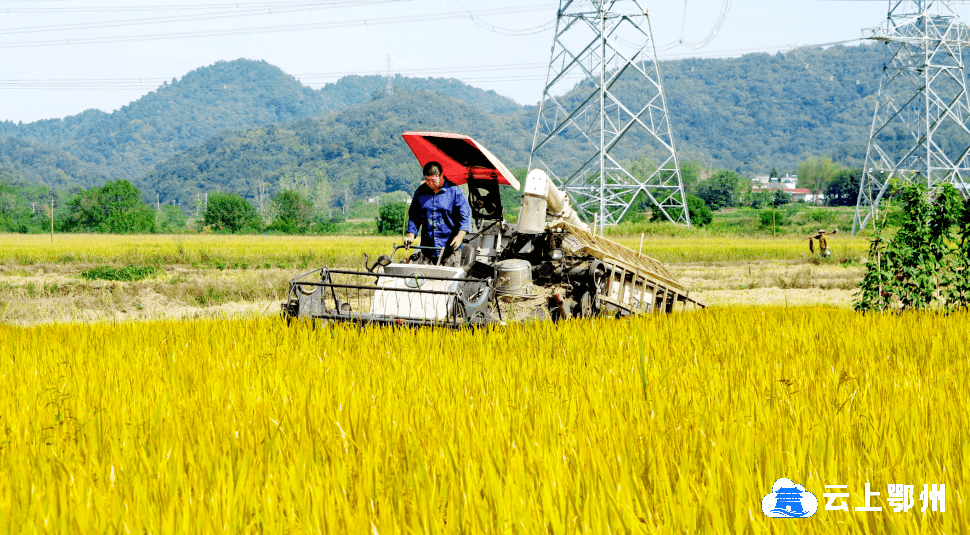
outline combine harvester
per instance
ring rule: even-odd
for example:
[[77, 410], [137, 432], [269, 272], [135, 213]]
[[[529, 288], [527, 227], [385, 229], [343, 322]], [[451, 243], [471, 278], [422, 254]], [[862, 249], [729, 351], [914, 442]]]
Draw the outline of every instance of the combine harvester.
[[420, 247], [394, 246], [391, 256], [381, 255], [372, 265], [364, 254], [364, 270], [320, 268], [294, 278], [282, 308], [287, 320], [298, 318], [378, 324], [456, 326], [502, 324], [506, 322], [587, 317], [603, 314], [623, 316], [647, 312], [672, 312], [677, 305], [703, 308], [704, 304], [690, 297], [685, 289], [660, 262], [595, 234], [573, 211], [569, 201], [542, 170], [531, 170], [526, 179], [517, 225], [504, 221], [499, 187], [521, 188], [519, 182], [495, 156], [467, 135], [431, 132], [407, 132], [402, 135], [422, 166], [429, 161], [441, 162], [445, 176], [456, 185], [466, 184], [472, 215], [472, 229], [458, 253], [458, 268], [414, 263], [421, 256], [411, 251]]

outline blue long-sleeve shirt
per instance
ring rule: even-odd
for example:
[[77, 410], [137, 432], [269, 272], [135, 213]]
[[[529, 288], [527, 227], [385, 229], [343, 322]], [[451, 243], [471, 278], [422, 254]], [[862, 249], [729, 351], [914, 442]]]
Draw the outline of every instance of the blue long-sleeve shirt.
[[436, 194], [425, 184], [420, 185], [416, 190], [409, 209], [407, 231], [417, 236], [419, 227], [421, 227], [421, 246], [446, 247], [450, 240], [456, 235], [459, 230], [470, 232], [471, 209], [467, 200], [459, 187], [445, 179], [442, 189]]

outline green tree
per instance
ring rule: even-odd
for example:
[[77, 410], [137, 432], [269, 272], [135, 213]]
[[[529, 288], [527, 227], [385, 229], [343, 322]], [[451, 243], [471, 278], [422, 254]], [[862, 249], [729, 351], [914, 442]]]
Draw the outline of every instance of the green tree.
[[298, 193], [312, 204], [313, 211], [320, 213], [329, 209], [332, 201], [333, 190], [327, 178], [325, 163], [321, 162], [312, 162], [300, 166], [298, 171], [292, 171], [287, 168], [279, 179], [279, 190], [291, 190]]
[[[705, 226], [711, 222], [713, 217], [712, 211], [701, 198], [691, 194], [687, 194], [686, 199], [691, 225], [699, 227]], [[667, 221], [660, 210], [654, 209], [651, 214], [650, 221], [652, 223]], [[629, 222], [640, 222], [631, 218]]]
[[[0, 167], [0, 232], [34, 233], [38, 232], [49, 231], [51, 195], [59, 192], [53, 192], [44, 186], [30, 185], [18, 176], [17, 172]], [[60, 207], [63, 203], [59, 198], [55, 204]]]
[[203, 224], [218, 230], [223, 230], [231, 232], [238, 232], [244, 230], [257, 230], [262, 226], [259, 215], [255, 208], [247, 201], [238, 195], [229, 193], [216, 192], [208, 195], [208, 201], [203, 216]]
[[[856, 310], [867, 311], [926, 309], [938, 303], [945, 308], [965, 308], [970, 302], [970, 296], [965, 291], [968, 287], [967, 283], [965, 238], [970, 232], [966, 226], [970, 221], [967, 211], [970, 205], [963, 203], [957, 190], [947, 183], [938, 191], [932, 205], [925, 185], [908, 183], [901, 186], [894, 186], [896, 195], [893, 201], [901, 205], [902, 225], [888, 243], [882, 236], [886, 221], [877, 224], [876, 233], [871, 242], [869, 254], [857, 301], [853, 305]], [[960, 240], [954, 240], [952, 229], [957, 229]]]
[[339, 234], [342, 225], [346, 220], [342, 212], [338, 210], [334, 210], [329, 214], [318, 214], [314, 219], [314, 229], [317, 234], [332, 235]]
[[772, 205], [773, 195], [770, 191], [756, 191], [758, 192], [753, 192], [747, 195], [745, 205], [752, 208], [759, 209]]
[[777, 231], [779, 228], [787, 223], [784, 213], [780, 211], [772, 209], [766, 209], [759, 212], [760, 228], [771, 231]]
[[697, 189], [697, 196], [701, 198], [713, 210], [718, 210], [725, 207], [735, 206], [737, 202], [737, 198], [740, 187], [740, 177], [736, 172], [727, 170], [720, 170], [711, 177], [700, 183]]
[[779, 178], [779, 172], [777, 168], [773, 167], [770, 172], [769, 177], [770, 178]]
[[106, 183], [103, 187], [97, 187], [82, 191], [76, 195], [68, 203], [69, 212], [64, 225], [65, 230], [124, 234], [153, 232], [155, 224], [155, 213], [144, 201], [140, 191], [127, 180], [119, 180]]
[[402, 202], [393, 202], [380, 207], [377, 223], [378, 233], [384, 235], [394, 235], [402, 233], [407, 217], [408, 205]]
[[703, 227], [711, 223], [713, 216], [712, 211], [700, 197], [689, 194], [687, 196], [687, 204], [692, 226]]
[[691, 160], [689, 161], [680, 162], [681, 178], [685, 192], [690, 194], [696, 192], [700, 174], [703, 165], [697, 161]]
[[176, 206], [168, 204], [161, 207], [161, 211], [158, 215], [158, 227], [160, 232], [167, 233], [179, 233], [187, 231], [187, 216]]
[[284, 190], [277, 194], [271, 201], [274, 209], [275, 217], [269, 229], [291, 234], [296, 233], [305, 233], [309, 228], [313, 214], [313, 204], [299, 193], [291, 190]]
[[854, 206], [856, 203], [863, 174], [862, 168], [844, 168], [837, 171], [831, 181], [829, 181], [825, 189], [826, 203], [832, 206]]
[[773, 195], [772, 202], [773, 206], [780, 206], [788, 204], [791, 200], [791, 195], [781, 190], [776, 190]]
[[951, 282], [950, 286], [941, 290], [941, 297], [950, 309], [970, 309], [970, 198], [963, 202], [963, 208], [959, 213], [957, 238], [954, 245], [953, 260], [950, 267], [951, 273]]
[[841, 168], [841, 166], [833, 161], [831, 157], [823, 156], [808, 159], [799, 164], [798, 171], [798, 178], [799, 184], [812, 191], [817, 200], [820, 194], [824, 191], [829, 182], [834, 178]]

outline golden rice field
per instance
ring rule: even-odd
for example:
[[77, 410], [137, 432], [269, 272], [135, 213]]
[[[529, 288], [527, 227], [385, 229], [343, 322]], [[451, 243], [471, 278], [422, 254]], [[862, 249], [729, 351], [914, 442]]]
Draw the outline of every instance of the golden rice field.
[[[518, 325], [492, 330], [463, 331], [291, 326], [270, 318], [80, 324], [0, 328], [0, 533], [803, 533], [968, 533], [970, 517], [964, 497], [970, 480], [968, 314], [859, 315], [845, 310], [818, 308], [726, 308], [665, 316]], [[820, 510], [809, 519], [769, 519], [761, 513], [761, 499], [782, 476], [804, 486], [824, 504], [824, 485], [848, 484], [849, 512]], [[916, 485], [916, 507], [905, 513], [888, 510], [887, 484]], [[945, 484], [945, 512], [920, 511], [922, 484]], [[880, 493], [870, 504], [884, 510], [863, 513], [865, 483]]]
[[[25, 265], [42, 263], [197, 264], [204, 266], [260, 268], [331, 264], [359, 264], [363, 252], [373, 255], [388, 253], [394, 242], [401, 243], [400, 237], [281, 236], [192, 234], [188, 235], [55, 235], [52, 243], [49, 235], [0, 234], [0, 262]], [[762, 260], [799, 260], [809, 257], [807, 240], [790, 236], [777, 237], [699, 236], [693, 237], [648, 236], [644, 240], [643, 253], [665, 262], [724, 262]], [[857, 259], [867, 254], [868, 239], [844, 234], [830, 239], [834, 259]], [[619, 236], [612, 239], [635, 250], [639, 249], [640, 236]]]
[[351, 261], [358, 263], [362, 253], [379, 254], [388, 252], [395, 238], [370, 237], [227, 235], [198, 234], [170, 235], [55, 234], [52, 242], [49, 235], [0, 234], [0, 261], [27, 265], [40, 263], [143, 264], [196, 264], [219, 267], [291, 267], [295, 264], [340, 263]]
[[[679, 237], [644, 237], [643, 253], [665, 262], [674, 263], [797, 260], [803, 260], [812, 256], [809, 250], [807, 238], [795, 237], [790, 235], [777, 237], [761, 236], [744, 237], [740, 236], [726, 235], [727, 236]], [[833, 261], [864, 259], [868, 252], [869, 238], [862, 236], [852, 236], [848, 233], [829, 238], [829, 241], [833, 256], [828, 260]], [[609, 238], [634, 250], [639, 250], [640, 236], [622, 236]]]

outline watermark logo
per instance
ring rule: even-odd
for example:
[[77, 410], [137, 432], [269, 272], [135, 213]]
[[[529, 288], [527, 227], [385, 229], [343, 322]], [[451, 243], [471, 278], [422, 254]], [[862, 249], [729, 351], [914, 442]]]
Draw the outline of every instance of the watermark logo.
[[806, 491], [804, 487], [796, 484], [788, 478], [780, 478], [772, 485], [772, 492], [766, 495], [762, 501], [762, 511], [769, 518], [805, 518], [813, 516], [816, 512], [819, 504], [816, 496], [810, 492]]
[[[906, 513], [915, 506], [915, 492], [917, 487], [913, 485], [890, 483], [887, 489], [887, 500], [889, 508], [896, 513]], [[919, 500], [922, 505], [919, 512], [926, 512], [929, 507], [932, 512], [945, 512], [945, 484], [923, 484], [923, 490], [919, 494]], [[825, 485], [825, 489], [829, 490], [822, 495], [827, 501], [823, 510], [830, 511], [850, 511], [848, 485], [840, 484], [836, 485]], [[854, 507], [855, 512], [883, 512], [883, 506], [877, 504], [881, 491], [875, 491], [870, 483], [865, 483], [864, 491], [861, 495], [864, 499], [864, 505]]]

